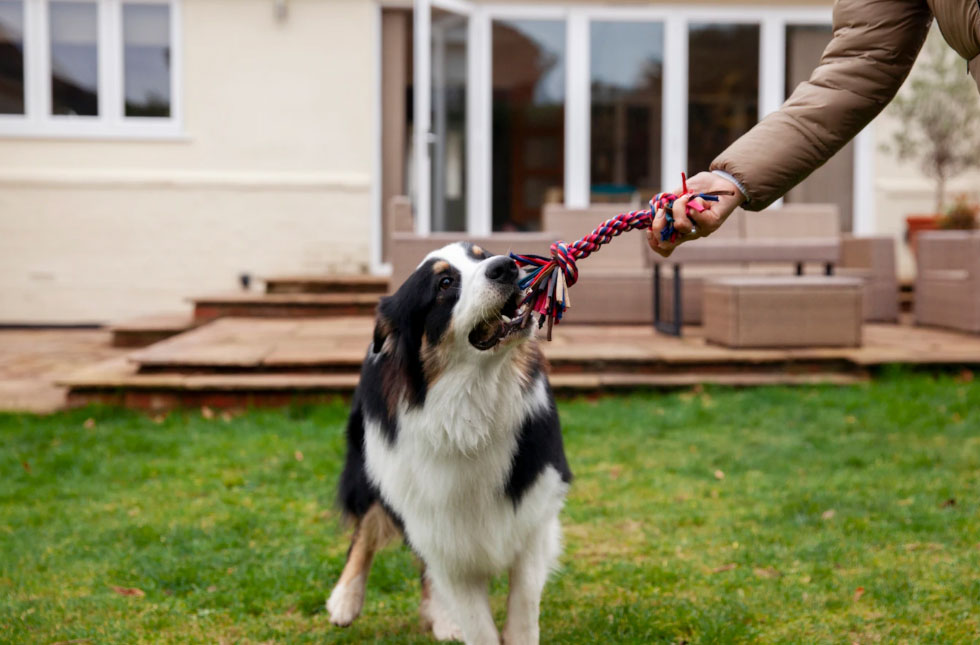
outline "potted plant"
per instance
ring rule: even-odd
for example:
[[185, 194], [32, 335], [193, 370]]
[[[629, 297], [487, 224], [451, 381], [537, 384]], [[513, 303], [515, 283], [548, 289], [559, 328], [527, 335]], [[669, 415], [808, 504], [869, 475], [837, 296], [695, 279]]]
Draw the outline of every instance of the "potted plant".
[[972, 230], [980, 228], [980, 203], [970, 200], [966, 194], [960, 194], [939, 220], [939, 228], [946, 230]]
[[935, 34], [930, 35], [925, 52], [890, 108], [892, 114], [900, 120], [902, 127], [896, 131], [888, 148], [896, 153], [899, 160], [917, 161], [924, 174], [935, 182], [935, 209], [933, 213], [907, 216], [907, 239], [915, 251], [915, 235], [922, 230], [939, 228], [940, 214], [945, 211], [947, 181], [967, 170], [980, 167], [980, 104], [975, 87], [966, 72], [964, 62]]

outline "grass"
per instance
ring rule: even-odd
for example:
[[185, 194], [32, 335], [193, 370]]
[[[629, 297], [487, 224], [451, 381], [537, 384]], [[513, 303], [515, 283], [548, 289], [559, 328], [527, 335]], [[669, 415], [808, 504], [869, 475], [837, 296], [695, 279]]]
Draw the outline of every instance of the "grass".
[[[577, 476], [564, 516], [566, 547], [561, 568], [546, 588], [542, 611], [542, 641], [560, 643], [824, 643], [950, 643], [980, 641], [980, 387], [960, 378], [893, 372], [871, 385], [843, 388], [709, 390], [568, 401], [560, 404], [570, 461]], [[364, 616], [343, 631], [330, 626], [322, 604], [342, 566], [348, 537], [331, 502], [343, 448], [344, 403], [251, 413], [232, 419], [204, 418], [199, 411], [172, 414], [163, 421], [116, 409], [87, 409], [49, 417], [0, 414], [0, 641], [32, 643], [75, 641], [85, 643], [430, 642], [417, 623], [419, 591], [414, 560], [403, 546], [381, 553], [372, 572]], [[502, 621], [505, 585], [495, 582], [494, 610]], [[121, 595], [114, 587], [139, 589], [142, 595]]]

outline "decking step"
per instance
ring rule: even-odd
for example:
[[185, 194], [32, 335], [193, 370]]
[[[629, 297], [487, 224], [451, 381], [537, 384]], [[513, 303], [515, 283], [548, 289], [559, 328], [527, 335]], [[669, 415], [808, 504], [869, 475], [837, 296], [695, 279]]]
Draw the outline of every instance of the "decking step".
[[262, 293], [241, 292], [193, 298], [195, 321], [200, 322], [232, 316], [285, 318], [349, 316], [356, 315], [372, 315], [380, 299], [381, 294], [347, 293], [310, 294], [302, 293]]
[[[124, 359], [113, 359], [81, 371], [59, 382], [68, 388], [68, 405], [74, 406], [96, 403], [119, 405], [137, 409], [158, 410], [186, 407], [241, 408], [251, 406], [275, 406], [298, 402], [315, 402], [353, 393], [359, 378], [358, 374], [303, 374], [291, 373], [269, 374], [147, 374], [138, 372], [137, 365]], [[848, 385], [866, 380], [867, 374], [844, 374], [832, 372], [800, 374], [777, 372], [747, 374], [735, 371], [727, 374], [690, 372], [681, 374], [662, 374], [658, 375], [627, 373], [592, 374], [556, 374], [550, 377], [554, 391], [563, 395], [646, 389], [676, 389], [702, 384], [715, 384], [728, 386], [801, 385], [823, 384]]]
[[[308, 320], [294, 320], [229, 317], [130, 354], [130, 359], [139, 365], [140, 373], [221, 374], [267, 374], [290, 373], [317, 374], [357, 374], [372, 334], [374, 322], [369, 316]], [[710, 347], [670, 354], [661, 346], [647, 342], [642, 346], [625, 337], [618, 343], [597, 342], [603, 338], [593, 332], [590, 342], [574, 342], [574, 337], [582, 335], [582, 330], [562, 329], [563, 339], [541, 344], [553, 374], [604, 374], [619, 373], [661, 375], [693, 372], [728, 374], [736, 370], [746, 374], [780, 371], [793, 374], [860, 371], [861, 367], [842, 353], [758, 351], [723, 352]]]
[[388, 291], [389, 278], [370, 275], [298, 275], [296, 276], [280, 276], [270, 277], [265, 279], [267, 293], [274, 294], [318, 293], [323, 294], [351, 293], [384, 294]]
[[194, 321], [191, 315], [187, 313], [166, 313], [142, 316], [121, 321], [110, 326], [110, 330], [112, 334], [112, 345], [116, 347], [127, 347], [136, 348], [151, 345], [186, 331], [194, 326]]

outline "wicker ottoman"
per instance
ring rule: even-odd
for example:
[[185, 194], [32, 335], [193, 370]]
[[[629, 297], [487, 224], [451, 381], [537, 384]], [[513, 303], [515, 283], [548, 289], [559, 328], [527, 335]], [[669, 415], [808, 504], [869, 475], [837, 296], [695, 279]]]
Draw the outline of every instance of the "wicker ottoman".
[[705, 283], [703, 297], [704, 334], [708, 341], [731, 347], [771, 347], [860, 346], [863, 305], [863, 280], [856, 278], [825, 276], [746, 276], [710, 279]]

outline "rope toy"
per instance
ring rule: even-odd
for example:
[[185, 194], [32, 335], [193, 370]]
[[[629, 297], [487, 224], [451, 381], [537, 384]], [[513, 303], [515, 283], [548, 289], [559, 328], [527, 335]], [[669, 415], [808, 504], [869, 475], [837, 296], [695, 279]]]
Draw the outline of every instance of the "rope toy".
[[[558, 240], [550, 245], [550, 257], [510, 253], [510, 256], [525, 273], [518, 286], [527, 291], [521, 305], [526, 305], [528, 311], [519, 323], [522, 328], [530, 322], [529, 311], [539, 313], [538, 325], [540, 329], [547, 321], [547, 339], [551, 341], [553, 325], [560, 322], [567, 308], [571, 306], [568, 290], [577, 282], [579, 274], [577, 261], [589, 256], [613, 238], [626, 231], [650, 229], [658, 212], [665, 212], [666, 223], [661, 235], [661, 241], [676, 242], [680, 235], [674, 226], [673, 207], [674, 201], [682, 196], [693, 195], [705, 201], [718, 202], [720, 195], [732, 195], [732, 191], [718, 191], [710, 193], [692, 193], [687, 190], [686, 177], [682, 172], [682, 193], [678, 195], [665, 192], [657, 194], [650, 202], [650, 209], [623, 213], [607, 220], [583, 238], [570, 244]], [[705, 211], [705, 206], [699, 202], [691, 201], [687, 203], [687, 213], [691, 215]]]

